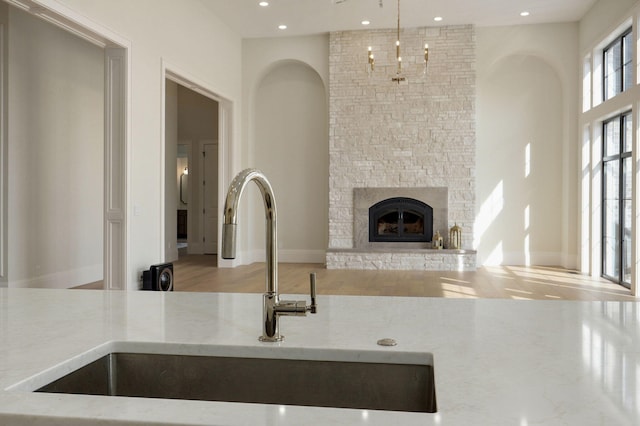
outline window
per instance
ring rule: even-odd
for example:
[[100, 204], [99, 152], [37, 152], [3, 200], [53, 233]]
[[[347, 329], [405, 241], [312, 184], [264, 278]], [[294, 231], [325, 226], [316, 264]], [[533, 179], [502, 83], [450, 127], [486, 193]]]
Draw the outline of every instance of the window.
[[631, 112], [626, 112], [603, 123], [603, 177], [602, 200], [603, 211], [602, 220], [602, 269], [604, 277], [628, 287], [631, 283], [631, 247], [632, 237], [631, 230], [632, 208], [632, 136], [633, 132]]
[[603, 80], [604, 100], [610, 99], [632, 86], [633, 82], [633, 43], [631, 29], [630, 28], [616, 39], [603, 50]]

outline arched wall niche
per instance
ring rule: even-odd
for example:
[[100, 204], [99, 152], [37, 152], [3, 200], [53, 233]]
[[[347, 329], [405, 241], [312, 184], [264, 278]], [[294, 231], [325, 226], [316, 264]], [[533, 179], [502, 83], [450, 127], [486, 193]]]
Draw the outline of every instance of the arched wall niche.
[[[319, 73], [311, 66], [303, 61], [288, 59], [276, 61], [265, 66], [257, 79], [251, 98], [251, 164], [265, 173], [274, 188], [278, 209], [280, 261], [288, 262], [323, 262], [328, 238], [328, 183], [329, 175], [327, 87]], [[264, 246], [264, 235], [262, 231], [264, 216], [261, 205], [255, 205], [251, 222], [255, 226], [250, 243], [257, 260], [262, 259]], [[252, 198], [254, 203], [262, 203], [256, 194]]]
[[530, 265], [561, 265], [563, 258], [564, 214], [563, 171], [566, 117], [563, 79], [553, 64], [540, 56], [524, 53], [515, 53], [496, 60], [483, 73], [478, 82], [477, 202], [475, 245], [478, 251], [478, 263], [485, 265], [507, 264]]

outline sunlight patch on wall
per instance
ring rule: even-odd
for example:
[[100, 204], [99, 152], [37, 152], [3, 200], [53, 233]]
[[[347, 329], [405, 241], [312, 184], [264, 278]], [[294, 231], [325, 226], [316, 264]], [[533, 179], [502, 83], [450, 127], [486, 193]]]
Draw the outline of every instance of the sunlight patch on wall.
[[488, 257], [484, 264], [485, 265], [501, 265], [503, 261], [504, 257], [502, 241], [500, 241], [496, 246]]
[[531, 143], [528, 143], [525, 148], [525, 178], [529, 177], [531, 169]]
[[591, 106], [591, 55], [587, 55], [584, 59], [583, 66], [583, 86], [582, 90], [583, 100], [583, 113], [589, 110]]
[[596, 259], [601, 259], [602, 247], [601, 249], [602, 233], [601, 225], [602, 223], [602, 202], [601, 198], [602, 184], [602, 126], [598, 125], [593, 128], [594, 133], [591, 145], [591, 160], [590, 165], [591, 183], [590, 192], [591, 196], [590, 215], [590, 233], [591, 237], [590, 244], [590, 251], [592, 260], [590, 272], [592, 276], [597, 276], [601, 274], [601, 262]]
[[589, 167], [590, 161], [590, 149], [591, 143], [590, 130], [590, 126], [585, 126], [583, 133], [583, 137], [581, 155], [581, 171], [582, 175], [581, 180], [581, 231], [580, 239], [581, 243], [580, 258], [580, 272], [585, 273], [589, 273], [590, 255], [590, 247], [591, 243], [590, 236], [590, 171]]
[[[602, 95], [603, 89], [602, 82], [600, 78], [592, 78], [592, 89], [591, 93], [592, 99], [591, 106], [592, 108], [601, 104], [602, 102]], [[603, 75], [602, 58], [603, 55], [599, 54], [593, 57], [593, 62], [592, 76], [599, 76]]]
[[531, 257], [530, 253], [531, 251], [531, 246], [529, 230], [530, 224], [530, 205], [527, 205], [524, 210], [524, 229], [525, 233], [524, 244], [523, 250], [524, 248], [525, 265], [531, 265]]
[[481, 207], [476, 220], [475, 228], [477, 231], [476, 236], [476, 240], [474, 243], [474, 247], [478, 247], [482, 238], [487, 231], [502, 211], [504, 206], [504, 196], [503, 181], [501, 180], [494, 188], [488, 197], [484, 202]]

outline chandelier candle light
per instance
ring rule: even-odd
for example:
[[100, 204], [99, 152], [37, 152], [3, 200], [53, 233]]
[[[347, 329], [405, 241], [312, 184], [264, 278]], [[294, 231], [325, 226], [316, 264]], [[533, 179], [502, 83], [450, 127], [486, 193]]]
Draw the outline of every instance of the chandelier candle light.
[[428, 59], [429, 51], [429, 47], [428, 43], [425, 43], [424, 48], [424, 69], [423, 73], [426, 74], [427, 68]]
[[399, 84], [407, 79], [401, 75], [402, 71], [402, 61], [400, 45], [400, 0], [398, 0], [397, 3], [398, 8], [397, 19], [397, 32], [396, 47], [396, 51], [397, 69], [396, 76], [391, 80]]
[[[400, 29], [400, 0], [397, 0], [397, 35], [395, 44], [396, 46], [396, 57], [397, 67], [396, 74], [391, 80], [399, 84], [406, 81], [406, 77], [402, 75], [402, 59], [401, 52]], [[367, 51], [368, 57], [368, 69], [369, 73], [374, 72], [375, 61], [372, 46], [369, 46]], [[428, 43], [425, 43], [424, 48], [424, 69], [423, 74], [426, 74], [429, 52], [429, 47]]]

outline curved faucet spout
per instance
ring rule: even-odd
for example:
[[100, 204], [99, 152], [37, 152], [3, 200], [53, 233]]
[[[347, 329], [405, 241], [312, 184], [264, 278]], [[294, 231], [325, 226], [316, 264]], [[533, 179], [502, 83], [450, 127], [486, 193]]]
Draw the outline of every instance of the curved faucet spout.
[[245, 188], [250, 181], [254, 181], [260, 190], [264, 203], [265, 211], [266, 233], [266, 292], [277, 296], [277, 233], [277, 214], [276, 203], [272, 187], [266, 177], [261, 171], [254, 169], [245, 169], [236, 176], [231, 183], [226, 197], [223, 216], [222, 243], [222, 259], [234, 259], [236, 255], [237, 215], [239, 200]]

